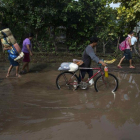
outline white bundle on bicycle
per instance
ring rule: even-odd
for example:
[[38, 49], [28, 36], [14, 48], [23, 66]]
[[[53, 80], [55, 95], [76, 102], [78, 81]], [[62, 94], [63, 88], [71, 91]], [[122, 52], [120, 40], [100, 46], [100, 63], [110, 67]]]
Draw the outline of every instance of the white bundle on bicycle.
[[77, 70], [78, 70], [78, 65], [72, 62], [63, 62], [62, 64], [61, 62], [60, 68], [59, 66], [58, 70], [61, 70], [66, 71], [64, 70], [68, 71], [67, 70], [71, 72], [73, 72]]

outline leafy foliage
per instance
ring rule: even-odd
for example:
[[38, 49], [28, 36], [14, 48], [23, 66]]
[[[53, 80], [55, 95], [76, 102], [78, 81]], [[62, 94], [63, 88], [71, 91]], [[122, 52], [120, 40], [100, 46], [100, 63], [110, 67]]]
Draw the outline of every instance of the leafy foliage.
[[[120, 21], [116, 19], [117, 11], [107, 6], [110, 1], [104, 0], [98, 1], [100, 0], [80, 0], [78, 1], [70, 0], [23, 0], [25, 1], [18, 0], [1, 0], [0, 5], [0, 15], [2, 23], [8, 23], [9, 27], [12, 31], [19, 43], [22, 44], [22, 40], [24, 39], [24, 34], [32, 31], [35, 35], [34, 42], [34, 51], [52, 51], [56, 52], [60, 50], [59, 46], [63, 46], [63, 50], [68, 51], [75, 52], [80, 52], [80, 53], [84, 50], [85, 46], [89, 44], [89, 38], [96, 35], [101, 38], [101, 43], [105, 50], [105, 47], [107, 43], [116, 39], [119, 35], [123, 33], [123, 30], [126, 25], [124, 21], [125, 19], [123, 16]], [[65, 41], [58, 42], [59, 38], [66, 38]], [[58, 45], [61, 43], [63, 45]]]
[[136, 22], [140, 21], [140, 1], [132, 0], [126, 0], [128, 1], [122, 0], [112, 0], [115, 2], [120, 2], [120, 4], [121, 4], [119, 8], [117, 8], [118, 14], [118, 19], [122, 17], [124, 17], [126, 23], [127, 21], [127, 23], [132, 21], [135, 22]]

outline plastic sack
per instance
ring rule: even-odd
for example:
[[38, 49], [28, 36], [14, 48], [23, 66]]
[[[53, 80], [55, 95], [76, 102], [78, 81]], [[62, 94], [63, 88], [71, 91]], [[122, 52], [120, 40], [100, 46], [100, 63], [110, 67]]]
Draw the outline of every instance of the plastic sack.
[[14, 47], [13, 44], [11, 50], [6, 51], [8, 52], [10, 57], [13, 59], [14, 59], [19, 55], [17, 51]]
[[62, 64], [61, 62], [60, 68], [59, 66], [58, 70], [69, 71], [73, 72], [77, 70], [78, 69], [78, 65], [74, 63], [70, 62], [63, 62]]
[[17, 51], [14, 47], [13, 44], [10, 50], [8, 50], [9, 55], [10, 54], [17, 55], [18, 57], [18, 52]]
[[11, 59], [15, 59], [18, 55], [17, 53], [11, 53], [11, 50], [6, 51], [8, 52]]
[[10, 58], [14, 60], [16, 57], [17, 59], [17, 55], [13, 54], [9, 54]]

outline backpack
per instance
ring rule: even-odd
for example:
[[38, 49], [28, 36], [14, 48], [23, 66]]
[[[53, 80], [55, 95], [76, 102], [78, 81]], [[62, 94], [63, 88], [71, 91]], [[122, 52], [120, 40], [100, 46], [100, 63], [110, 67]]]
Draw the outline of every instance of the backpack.
[[127, 41], [129, 38], [128, 36], [124, 41], [119, 44], [119, 49], [122, 51], [124, 51], [127, 47], [128, 44]]
[[123, 51], [126, 49], [126, 40], [125, 40], [119, 44], [119, 48], [122, 52]]

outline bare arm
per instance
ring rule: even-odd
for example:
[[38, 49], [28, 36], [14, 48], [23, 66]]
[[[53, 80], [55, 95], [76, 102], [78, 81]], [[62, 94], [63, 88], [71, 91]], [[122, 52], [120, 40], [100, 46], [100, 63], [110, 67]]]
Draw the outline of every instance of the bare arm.
[[128, 42], [131, 47], [131, 38], [129, 38]]
[[32, 56], [32, 53], [30, 48], [28, 44], [26, 46], [31, 56]]
[[10, 50], [12, 48], [8, 47], [7, 48], [5, 47], [3, 48], [4, 52], [6, 50]]

